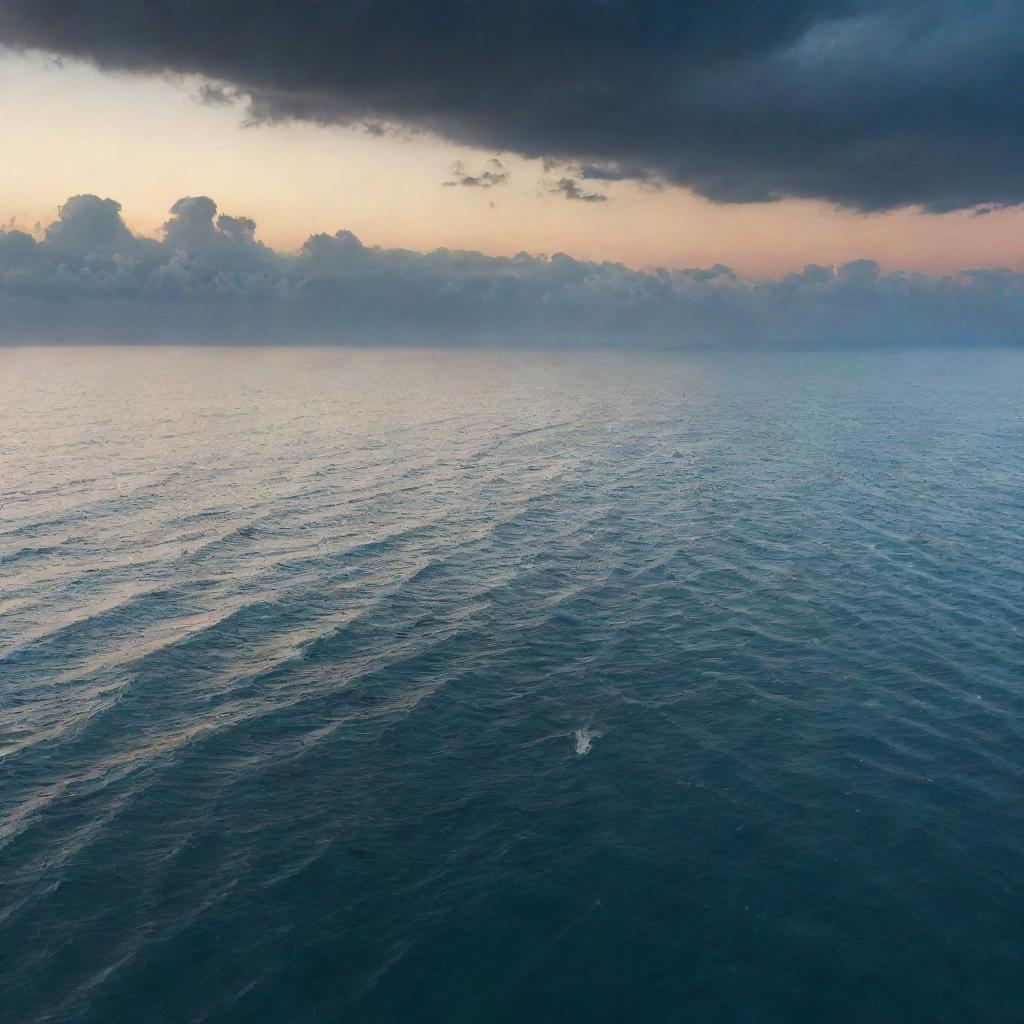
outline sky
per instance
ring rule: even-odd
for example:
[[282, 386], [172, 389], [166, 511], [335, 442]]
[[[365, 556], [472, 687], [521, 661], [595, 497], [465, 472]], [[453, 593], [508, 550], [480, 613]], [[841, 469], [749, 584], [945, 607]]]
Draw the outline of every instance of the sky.
[[[473, 250], [491, 257], [568, 253], [581, 263], [615, 262], [634, 272], [727, 266], [742, 279], [783, 281], [809, 264], [831, 268], [871, 260], [886, 274], [924, 275], [935, 281], [972, 269], [1024, 270], [1024, 25], [1016, 0], [798, 0], [783, 4], [722, 0], [667, 4], [653, 0], [444, 0], [428, 5], [408, 0], [248, 0], [150, 2], [146, 0], [0, 0], [0, 222], [10, 237], [25, 232], [52, 259], [46, 230], [70, 196], [115, 200], [130, 236], [161, 241], [169, 209], [182, 197], [214, 197], [219, 212], [255, 220], [254, 242], [300, 266], [310, 236], [349, 230], [367, 247], [398, 251]], [[25, 288], [26, 268], [10, 263], [5, 288]]]

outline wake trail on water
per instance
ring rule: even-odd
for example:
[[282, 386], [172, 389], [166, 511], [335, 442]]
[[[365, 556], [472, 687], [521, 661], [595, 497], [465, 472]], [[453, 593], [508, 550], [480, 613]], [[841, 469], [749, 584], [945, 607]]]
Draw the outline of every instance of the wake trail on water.
[[589, 753], [592, 748], [592, 740], [599, 738], [603, 735], [600, 731], [591, 730], [590, 728], [581, 728], [574, 731], [575, 743], [575, 753], [581, 757]]

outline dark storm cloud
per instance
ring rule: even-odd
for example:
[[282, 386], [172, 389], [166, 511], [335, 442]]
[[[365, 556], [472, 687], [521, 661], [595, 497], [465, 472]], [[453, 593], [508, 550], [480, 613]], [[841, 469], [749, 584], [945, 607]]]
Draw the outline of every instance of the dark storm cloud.
[[201, 103], [211, 106], [230, 106], [244, 98], [239, 96], [236, 91], [216, 83], [204, 82], [199, 87], [197, 96]]
[[937, 212], [986, 203], [1015, 204], [1024, 200], [1024, 28], [1020, 0], [694, 0], [666, 3], [662, 0], [440, 0], [436, 4], [413, 0], [166, 0], [0, 0], [0, 42], [93, 60], [102, 67], [151, 72], [192, 72], [249, 94], [255, 118], [301, 118], [327, 122], [391, 123], [429, 130], [463, 143], [658, 176], [723, 202], [765, 201], [784, 196], [818, 197], [866, 210], [916, 203]]
[[451, 171], [453, 178], [442, 183], [447, 187], [455, 187], [459, 186], [485, 189], [509, 183], [510, 175], [498, 158], [492, 158], [489, 162], [488, 168], [475, 174], [468, 173], [462, 162], [458, 161], [454, 164]]
[[566, 199], [587, 202], [605, 202], [609, 198], [605, 195], [587, 191], [581, 188], [573, 178], [562, 177], [551, 191], [563, 195]]
[[69, 199], [39, 239], [16, 229], [0, 230], [0, 342], [197, 342], [593, 344], [672, 347], [838, 346], [844, 344], [1024, 344], [1024, 274], [1003, 270], [977, 270], [937, 278], [882, 271], [874, 261], [858, 260], [838, 268], [811, 266], [780, 280], [747, 279], [720, 265], [704, 269], [635, 271], [617, 263], [580, 261], [567, 255], [498, 257], [463, 251], [418, 252], [367, 246], [349, 231], [312, 235], [297, 254], [278, 253], [258, 242], [251, 218], [222, 214], [209, 197], [187, 197], [174, 202], [160, 240], [132, 235], [115, 200], [83, 195]]
[[585, 180], [605, 181], [612, 182], [627, 180], [647, 180], [650, 176], [643, 168], [637, 167], [627, 168], [617, 164], [604, 164], [584, 163], [579, 166], [579, 176]]

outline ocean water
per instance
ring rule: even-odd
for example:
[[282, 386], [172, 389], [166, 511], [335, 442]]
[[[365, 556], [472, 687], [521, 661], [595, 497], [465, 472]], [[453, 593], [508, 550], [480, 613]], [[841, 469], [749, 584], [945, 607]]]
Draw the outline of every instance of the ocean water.
[[0, 350], [0, 1021], [117, 1023], [405, 1022], [941, 1022], [1003, 1024], [1024, 1019], [1024, 352], [970, 350], [706, 355], [457, 351], [131, 349]]

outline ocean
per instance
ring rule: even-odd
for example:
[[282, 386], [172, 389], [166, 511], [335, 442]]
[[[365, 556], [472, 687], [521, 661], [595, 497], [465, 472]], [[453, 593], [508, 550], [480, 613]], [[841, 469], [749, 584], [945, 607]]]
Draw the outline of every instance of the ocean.
[[232, 1024], [637, 1022], [1011, 1024], [1024, 1016], [1024, 351], [965, 349], [702, 354], [554, 351], [196, 348], [0, 349], [0, 1022]]

